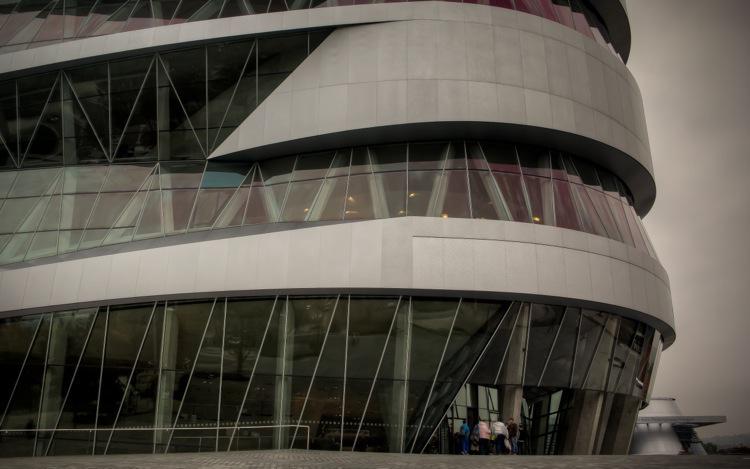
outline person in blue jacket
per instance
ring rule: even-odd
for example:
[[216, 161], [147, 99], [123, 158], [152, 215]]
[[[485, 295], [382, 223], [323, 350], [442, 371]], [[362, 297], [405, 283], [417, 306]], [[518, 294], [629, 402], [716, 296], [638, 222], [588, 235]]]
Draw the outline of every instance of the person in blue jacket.
[[462, 439], [463, 445], [463, 449], [462, 454], [466, 455], [469, 454], [469, 447], [471, 430], [465, 419], [460, 428], [460, 432]]

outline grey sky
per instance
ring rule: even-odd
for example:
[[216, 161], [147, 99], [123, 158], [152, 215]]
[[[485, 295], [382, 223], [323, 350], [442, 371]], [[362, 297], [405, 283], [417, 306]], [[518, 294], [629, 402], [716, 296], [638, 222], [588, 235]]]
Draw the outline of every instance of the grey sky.
[[700, 431], [702, 436], [750, 432], [750, 182], [750, 0], [627, 0], [634, 42], [628, 64], [642, 91], [657, 182], [657, 203], [644, 221], [670, 278], [678, 335], [676, 344], [663, 353], [653, 395], [674, 396], [685, 414], [726, 414], [729, 422]]

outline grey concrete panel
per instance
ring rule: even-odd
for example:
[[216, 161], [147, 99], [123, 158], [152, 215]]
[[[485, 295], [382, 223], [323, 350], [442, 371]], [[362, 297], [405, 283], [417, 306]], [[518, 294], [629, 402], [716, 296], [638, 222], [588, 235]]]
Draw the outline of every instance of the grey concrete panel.
[[386, 294], [399, 292], [442, 296], [459, 295], [481, 298], [517, 298], [597, 308], [645, 321], [659, 328], [669, 344], [675, 339], [668, 278], [649, 256], [629, 256], [628, 249], [617, 250], [620, 243], [584, 233], [551, 227], [503, 221], [408, 217], [327, 225], [162, 246], [61, 261], [0, 271], [0, 311], [2, 316], [63, 309], [93, 304], [134, 302], [152, 298], [195, 297], [230, 294], [266, 294], [270, 292], [352, 292]]

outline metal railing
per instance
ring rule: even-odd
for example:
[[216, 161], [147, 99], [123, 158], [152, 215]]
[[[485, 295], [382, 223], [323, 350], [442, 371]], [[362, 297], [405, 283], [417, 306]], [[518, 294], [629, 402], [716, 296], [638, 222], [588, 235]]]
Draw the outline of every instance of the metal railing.
[[[35, 440], [35, 447], [38, 442], [51, 439], [53, 440], [43, 444], [51, 448], [58, 439], [64, 441], [60, 434], [71, 433], [79, 433], [86, 434], [86, 444], [92, 453], [96, 444], [104, 444], [109, 435], [115, 432], [149, 432], [154, 434], [152, 440], [148, 445], [153, 449], [149, 452], [156, 452], [156, 447], [163, 447], [167, 442], [161, 443], [157, 442], [155, 432], [161, 431], [168, 432], [198, 431], [203, 432], [216, 432], [216, 435], [182, 436], [174, 436], [168, 444], [167, 452], [173, 452], [177, 449], [179, 441], [198, 440], [197, 452], [203, 452], [204, 448], [213, 451], [227, 451], [240, 449], [240, 441], [254, 440], [258, 442], [258, 449], [261, 449], [261, 444], [264, 438], [273, 440], [273, 436], [260, 434], [249, 436], [241, 435], [237, 433], [244, 430], [266, 430], [287, 428], [295, 430], [292, 445], [296, 442], [299, 429], [305, 429], [305, 449], [310, 449], [310, 426], [298, 424], [282, 424], [278, 425], [234, 426], [178, 427], [152, 427], [142, 428], [138, 427], [122, 428], [97, 428], [17, 429], [0, 429], [0, 445], [8, 438], [25, 436], [30, 440]], [[34, 456], [50, 453], [46, 447], [42, 447], [39, 454], [33, 454]], [[221, 440], [230, 442], [230, 446], [220, 446], [216, 443]], [[219, 435], [218, 432], [224, 430], [230, 431], [231, 435]], [[104, 436], [99, 442], [94, 438], [97, 433]], [[204, 445], [204, 441], [212, 441], [214, 445]], [[102, 454], [107, 454], [106, 449]]]

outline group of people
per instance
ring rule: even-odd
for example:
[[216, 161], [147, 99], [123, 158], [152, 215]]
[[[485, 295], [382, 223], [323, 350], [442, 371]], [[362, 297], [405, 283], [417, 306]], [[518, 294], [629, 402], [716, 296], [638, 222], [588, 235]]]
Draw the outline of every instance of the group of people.
[[519, 427], [513, 418], [509, 418], [507, 425], [499, 419], [490, 423], [480, 419], [478, 423], [472, 429], [467, 422], [463, 420], [458, 437], [461, 446], [460, 451], [461, 454], [475, 454], [488, 455], [491, 451], [491, 446], [496, 455], [507, 454], [518, 454]]

